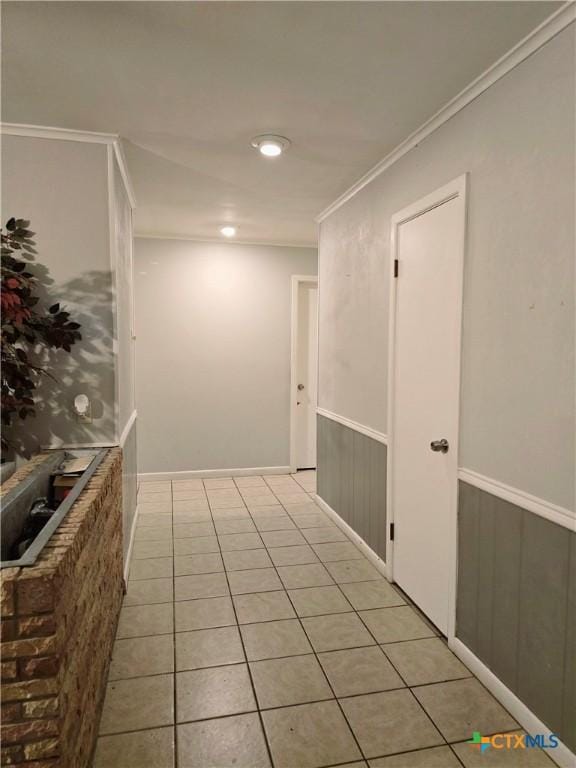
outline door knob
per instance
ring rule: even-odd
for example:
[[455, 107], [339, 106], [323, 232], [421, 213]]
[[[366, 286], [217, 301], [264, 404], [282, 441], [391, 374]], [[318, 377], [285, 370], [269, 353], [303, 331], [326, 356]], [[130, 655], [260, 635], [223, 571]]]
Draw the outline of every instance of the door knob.
[[305, 388], [305, 386], [301, 383], [297, 385], [297, 389], [300, 391], [304, 390]]
[[449, 449], [449, 444], [447, 439], [442, 439], [438, 440], [430, 442], [430, 447], [432, 451], [437, 452], [447, 453]]

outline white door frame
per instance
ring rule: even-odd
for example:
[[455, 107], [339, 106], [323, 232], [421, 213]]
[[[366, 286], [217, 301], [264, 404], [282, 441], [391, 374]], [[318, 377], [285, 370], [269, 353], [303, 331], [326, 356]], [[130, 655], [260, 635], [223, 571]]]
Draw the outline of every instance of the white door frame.
[[297, 417], [297, 385], [298, 337], [299, 299], [299, 289], [301, 284], [307, 283], [318, 286], [318, 277], [314, 275], [292, 275], [291, 280], [291, 342], [290, 365], [290, 472], [294, 474], [297, 470], [296, 445]]
[[[398, 230], [401, 225], [453, 199], [461, 200], [463, 222], [459, 264], [459, 279], [462, 286], [466, 235], [466, 224], [467, 174], [463, 174], [450, 182], [393, 215], [391, 221], [390, 281], [389, 302], [388, 377], [388, 402], [387, 406], [388, 420], [387, 483], [387, 530], [386, 557], [388, 579], [392, 581], [394, 577], [394, 543], [390, 537], [391, 525], [394, 521], [393, 496], [394, 469], [395, 405], [394, 389], [397, 301], [397, 280], [394, 275], [396, 259], [398, 258]], [[457, 564], [457, 506], [458, 494], [457, 459], [452, 481], [451, 507], [449, 512], [450, 532], [449, 550], [450, 564], [450, 576], [448, 592], [448, 638], [453, 639], [455, 634], [456, 588]], [[461, 359], [461, 342], [457, 354], [457, 364], [460, 380], [458, 390], [458, 426], [460, 422]], [[458, 310], [460, 333], [462, 339], [462, 290], [460, 290]], [[455, 443], [451, 448], [459, 457], [459, 428]], [[399, 264], [400, 275], [402, 268]]]

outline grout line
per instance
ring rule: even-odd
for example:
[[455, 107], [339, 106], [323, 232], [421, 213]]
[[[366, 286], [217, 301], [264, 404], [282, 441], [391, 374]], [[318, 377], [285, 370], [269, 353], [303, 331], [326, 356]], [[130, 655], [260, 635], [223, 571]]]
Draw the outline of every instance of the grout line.
[[172, 634], [173, 656], [173, 719], [174, 723], [173, 727], [174, 745], [174, 768], [179, 768], [179, 752], [177, 720], [177, 683], [176, 672], [177, 668], [176, 651], [176, 583], [175, 567], [174, 546], [174, 530], [173, 507], [173, 491], [172, 484], [170, 481], [171, 509], [171, 526], [173, 547], [172, 567], [173, 593], [172, 616], [173, 629]]

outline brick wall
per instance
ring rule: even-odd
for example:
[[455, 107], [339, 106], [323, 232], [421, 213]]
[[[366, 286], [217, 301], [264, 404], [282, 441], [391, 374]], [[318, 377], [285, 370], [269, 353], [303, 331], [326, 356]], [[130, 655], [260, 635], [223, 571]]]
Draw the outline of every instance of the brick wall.
[[[4, 569], [1, 573], [2, 738], [1, 765], [18, 765], [26, 768], [83, 768], [89, 764], [96, 736], [112, 645], [122, 598], [122, 461], [120, 449], [111, 449], [64, 520], [44, 548], [33, 567]], [[3, 495], [45, 459], [41, 455], [20, 470], [1, 487]]]

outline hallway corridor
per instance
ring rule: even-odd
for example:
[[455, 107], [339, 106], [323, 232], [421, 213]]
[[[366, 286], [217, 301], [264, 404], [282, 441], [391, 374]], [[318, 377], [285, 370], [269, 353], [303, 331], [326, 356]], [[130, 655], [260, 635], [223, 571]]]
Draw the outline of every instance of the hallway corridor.
[[127, 593], [118, 627], [94, 768], [316, 768], [334, 766], [385, 768], [450, 768], [454, 766], [553, 766], [542, 750], [489, 750], [483, 754], [467, 742], [475, 730], [484, 735], [517, 730], [517, 724], [448, 649], [435, 632], [382, 576], [314, 501], [315, 472], [302, 472], [295, 476], [248, 477], [140, 483], [139, 514]]

